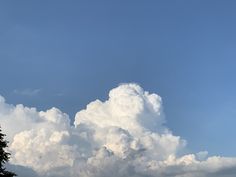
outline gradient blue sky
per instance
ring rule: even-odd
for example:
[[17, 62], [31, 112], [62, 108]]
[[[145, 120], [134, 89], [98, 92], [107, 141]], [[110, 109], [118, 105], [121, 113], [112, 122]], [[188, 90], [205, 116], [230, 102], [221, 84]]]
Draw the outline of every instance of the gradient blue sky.
[[194, 152], [208, 150], [210, 155], [215, 154], [229, 156], [236, 156], [236, 144], [234, 140], [236, 119], [236, 78], [236, 1], [201, 0], [145, 1], [134, 0], [126, 1], [63, 1], [59, 0], [41, 1], [9, 1], [0, 1], [0, 94], [6, 98], [8, 103], [22, 103], [28, 106], [33, 106], [43, 110], [55, 106], [67, 113], [73, 118], [75, 113], [86, 106], [89, 102], [97, 98], [105, 100], [110, 89], [124, 82], [137, 82], [146, 90], [157, 93], [163, 98], [168, 127], [177, 135], [181, 136], [187, 140], [189, 149]]

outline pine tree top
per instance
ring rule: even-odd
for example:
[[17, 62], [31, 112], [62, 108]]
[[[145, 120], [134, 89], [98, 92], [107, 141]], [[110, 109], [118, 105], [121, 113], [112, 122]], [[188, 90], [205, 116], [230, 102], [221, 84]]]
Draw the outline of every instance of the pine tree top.
[[0, 128], [0, 177], [11, 177], [16, 176], [16, 174], [12, 172], [7, 171], [4, 166], [9, 160], [10, 156], [10, 153], [5, 151], [6, 146], [7, 148], [8, 140], [7, 142], [4, 138], [6, 135], [2, 133], [1, 126]]

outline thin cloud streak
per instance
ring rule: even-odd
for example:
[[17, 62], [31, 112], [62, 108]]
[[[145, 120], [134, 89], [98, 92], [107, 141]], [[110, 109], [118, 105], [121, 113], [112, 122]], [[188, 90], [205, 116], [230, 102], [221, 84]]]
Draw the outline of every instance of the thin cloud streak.
[[25, 89], [21, 89], [23, 90], [17, 89], [16, 89], [12, 92], [17, 95], [28, 96], [34, 96], [38, 95], [41, 91], [41, 89], [32, 89], [29, 88]]

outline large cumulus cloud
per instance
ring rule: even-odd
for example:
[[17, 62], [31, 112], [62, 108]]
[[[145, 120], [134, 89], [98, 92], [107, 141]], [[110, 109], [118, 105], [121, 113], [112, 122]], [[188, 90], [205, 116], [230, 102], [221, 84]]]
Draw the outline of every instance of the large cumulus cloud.
[[20, 171], [31, 171], [27, 174], [37, 174], [38, 176], [55, 177], [214, 177], [234, 177], [236, 170], [236, 158], [217, 157], [219, 156], [207, 157], [207, 152], [200, 152], [196, 154], [187, 154], [183, 155], [186, 143], [181, 137], [173, 135], [169, 129], [164, 126], [165, 118], [163, 113], [161, 97], [143, 90], [139, 85], [131, 83], [132, 84], [123, 84], [113, 89], [109, 93], [109, 99], [104, 102], [96, 100], [88, 104], [86, 109], [79, 111], [75, 117], [74, 126], [70, 121], [68, 115], [56, 108], [52, 108], [46, 111], [38, 111], [34, 108], [29, 108], [22, 105], [11, 105], [6, 103], [4, 98], [0, 96], [0, 122], [3, 130], [7, 135], [9, 142], [9, 150], [11, 153], [10, 167], [19, 171], [19, 175], [24, 174]]

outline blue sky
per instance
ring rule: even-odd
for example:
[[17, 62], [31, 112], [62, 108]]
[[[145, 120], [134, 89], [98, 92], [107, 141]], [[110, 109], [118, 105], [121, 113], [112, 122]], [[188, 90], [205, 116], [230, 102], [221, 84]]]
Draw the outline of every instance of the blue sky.
[[8, 102], [13, 104], [22, 103], [28, 106], [33, 106], [43, 110], [55, 106], [67, 113], [73, 118], [75, 113], [97, 98], [105, 101], [109, 90], [120, 83], [135, 82], [139, 84], [146, 90], [157, 93], [163, 98], [165, 112], [167, 120], [167, 125], [174, 133], [186, 139], [190, 150], [196, 152], [203, 150], [208, 150], [210, 154], [215, 154], [227, 156], [235, 156], [236, 144], [232, 138], [236, 133], [235, 125], [236, 85], [235, 78], [236, 48], [236, 1], [225, 1], [210, 0], [204, 1], [181, 0], [177, 1], [70, 1], [50, 0], [52, 1], [1, 1], [0, 6], [0, 94], [4, 96]]

